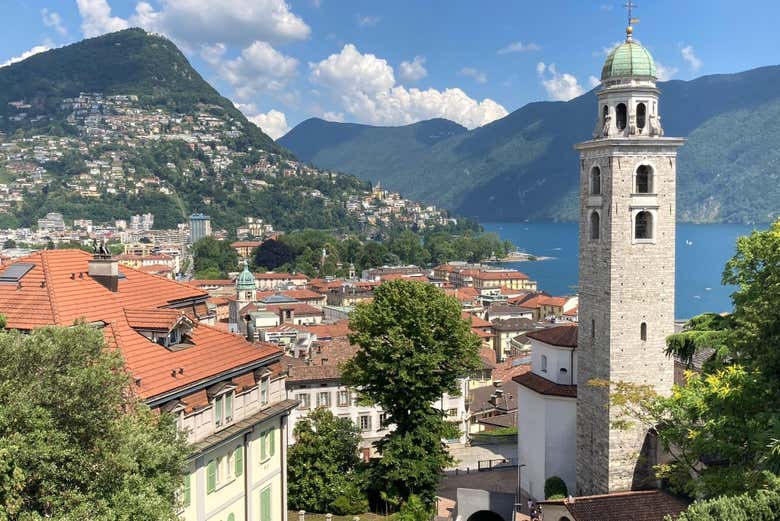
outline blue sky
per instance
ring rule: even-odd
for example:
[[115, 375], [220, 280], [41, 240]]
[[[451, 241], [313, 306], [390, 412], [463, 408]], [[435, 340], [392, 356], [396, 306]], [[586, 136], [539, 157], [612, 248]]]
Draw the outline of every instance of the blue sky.
[[[203, 77], [275, 138], [308, 117], [383, 125], [394, 125], [445, 116], [470, 128], [485, 124], [536, 100], [567, 100], [595, 86], [606, 52], [624, 37], [626, 18], [625, 1], [587, 0], [514, 1], [404, 0], [381, 1], [333, 0], [3, 0], [3, 37], [0, 41], [0, 66], [39, 50], [56, 47], [129, 26], [139, 26], [164, 34], [177, 43]], [[689, 79], [708, 74], [733, 72], [780, 63], [780, 46], [776, 38], [776, 22], [780, 17], [780, 2], [769, 0], [746, 2], [691, 0], [639, 0], [635, 14], [640, 20], [634, 35], [653, 53], [663, 79]]]

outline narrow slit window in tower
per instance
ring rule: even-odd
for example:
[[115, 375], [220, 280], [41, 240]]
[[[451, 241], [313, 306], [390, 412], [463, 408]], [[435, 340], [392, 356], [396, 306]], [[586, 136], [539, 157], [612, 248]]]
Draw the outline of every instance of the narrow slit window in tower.
[[547, 372], [547, 357], [546, 355], [542, 355], [541, 358], [541, 371], [543, 372]]
[[594, 166], [591, 172], [590, 186], [591, 190], [591, 195], [601, 195], [601, 175], [599, 166]]
[[602, 121], [601, 119], [602, 130], [605, 125], [607, 121], [607, 119], [609, 115], [609, 107], [606, 105], [604, 105], [602, 111]]
[[636, 176], [636, 193], [643, 194], [647, 194], [652, 193], [652, 172], [650, 168], [646, 165], [642, 165], [637, 169]]
[[597, 211], [593, 211], [590, 216], [590, 239], [593, 241], [598, 241], [600, 238], [600, 216]]
[[635, 239], [652, 239], [652, 214], [647, 211], [641, 211], [636, 215], [635, 222]]
[[637, 106], [637, 125], [639, 129], [644, 129], [646, 124], [646, 105], [643, 103], [639, 103]]
[[625, 104], [621, 103], [616, 106], [616, 123], [618, 130], [623, 130], [626, 128], [627, 120], [627, 109]]
[[640, 327], [640, 337], [642, 341], [646, 341], [647, 339], [647, 323], [643, 322]]

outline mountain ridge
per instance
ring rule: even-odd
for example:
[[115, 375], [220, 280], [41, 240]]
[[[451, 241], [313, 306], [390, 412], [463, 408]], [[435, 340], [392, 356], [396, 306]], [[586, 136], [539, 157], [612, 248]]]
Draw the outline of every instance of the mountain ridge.
[[[575, 143], [589, 139], [596, 117], [596, 98], [595, 89], [567, 102], [534, 101], [487, 125], [427, 144], [410, 138], [408, 127], [375, 127], [353, 124], [352, 132], [361, 136], [361, 140], [342, 141], [335, 146], [318, 146], [319, 137], [303, 122], [277, 141], [303, 160], [383, 183], [388, 187], [484, 220], [576, 220], [578, 175]], [[688, 81], [658, 82], [662, 92], [660, 108], [666, 135], [688, 137], [690, 142], [681, 149], [678, 164], [678, 219], [691, 222], [764, 222], [776, 215], [780, 191], [773, 182], [773, 168], [780, 159], [773, 145], [780, 130], [780, 121], [769, 116], [780, 110], [780, 91], [773, 87], [780, 82], [780, 66], [767, 66], [737, 73], [708, 75]], [[319, 132], [338, 132], [341, 123], [319, 124]], [[748, 111], [762, 125], [760, 134], [752, 131], [751, 117], [741, 112]], [[308, 142], [303, 154], [298, 144]], [[375, 145], [366, 148], [373, 134]], [[717, 136], [720, 147], [710, 145]], [[735, 121], [722, 116], [733, 113]], [[739, 175], [732, 170], [739, 165]]]

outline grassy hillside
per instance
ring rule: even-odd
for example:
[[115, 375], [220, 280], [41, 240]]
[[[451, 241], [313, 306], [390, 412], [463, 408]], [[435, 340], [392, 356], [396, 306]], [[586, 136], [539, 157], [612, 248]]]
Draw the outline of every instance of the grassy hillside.
[[[345, 124], [318, 121], [317, 126], [304, 122], [278, 141], [305, 161], [357, 175], [373, 181], [381, 180], [386, 186], [485, 220], [511, 220], [534, 219], [571, 220], [576, 218], [577, 155], [572, 145], [589, 138], [597, 111], [594, 91], [567, 102], [543, 102], [530, 104], [485, 127], [426, 142], [413, 130], [428, 123], [392, 128], [349, 124], [349, 132], [344, 132]], [[777, 112], [780, 101], [780, 68], [775, 65], [736, 74], [707, 76], [691, 81], [662, 82], [661, 112], [666, 135], [689, 137], [689, 142], [681, 151], [678, 166], [679, 219], [698, 222], [757, 222], [770, 220], [780, 208], [776, 179], [778, 133], [780, 128]], [[340, 135], [339, 139], [323, 140], [326, 135]]]

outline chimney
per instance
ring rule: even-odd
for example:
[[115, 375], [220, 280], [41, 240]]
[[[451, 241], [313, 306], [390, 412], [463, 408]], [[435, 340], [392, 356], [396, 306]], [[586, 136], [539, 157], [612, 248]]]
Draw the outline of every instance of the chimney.
[[94, 280], [99, 283], [110, 291], [114, 292], [118, 291], [119, 272], [118, 268], [119, 264], [118, 260], [112, 258], [110, 254], [96, 252], [88, 264], [88, 275]]

